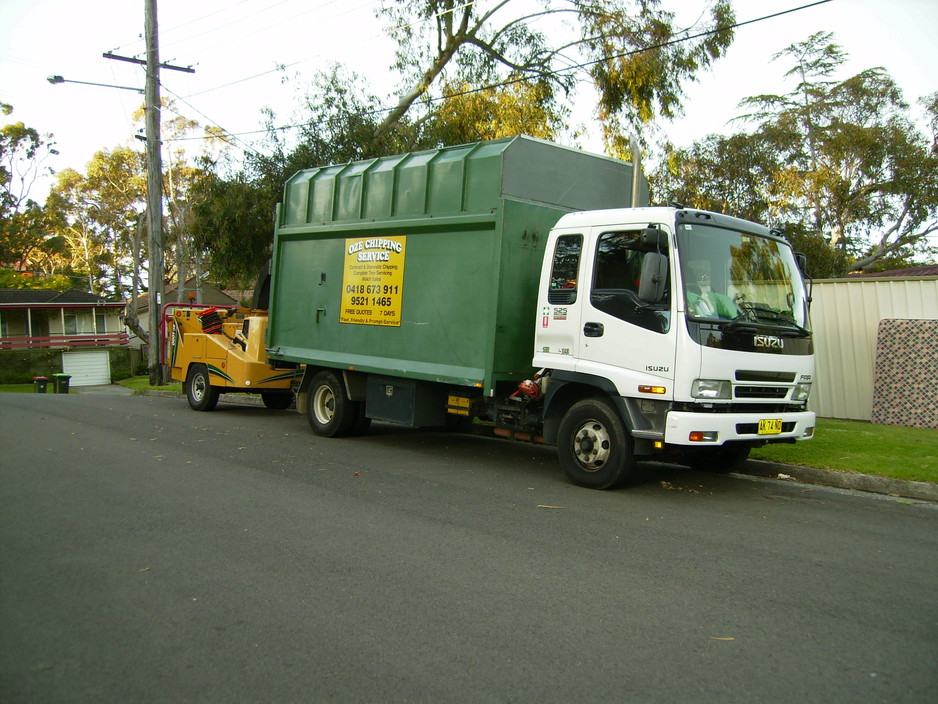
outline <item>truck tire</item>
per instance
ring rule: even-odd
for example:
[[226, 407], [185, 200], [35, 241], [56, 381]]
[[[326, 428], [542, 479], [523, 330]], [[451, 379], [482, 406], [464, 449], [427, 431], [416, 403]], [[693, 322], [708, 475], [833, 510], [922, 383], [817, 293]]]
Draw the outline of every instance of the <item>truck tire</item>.
[[728, 473], [740, 470], [747, 460], [751, 449], [749, 444], [731, 443], [719, 447], [711, 448], [703, 448], [696, 451], [687, 458], [687, 463], [693, 470], [715, 473]]
[[188, 403], [193, 410], [200, 411], [211, 411], [216, 407], [220, 394], [218, 388], [210, 385], [208, 368], [203, 364], [195, 364], [189, 367], [185, 386]]
[[609, 489], [621, 485], [633, 477], [636, 463], [631, 437], [618, 414], [609, 402], [595, 397], [576, 402], [567, 412], [561, 421], [558, 434], [558, 454], [560, 462], [570, 480], [576, 485], [597, 489]]
[[261, 391], [262, 400], [266, 408], [273, 410], [284, 410], [290, 407], [294, 398], [292, 392], [276, 391]]
[[320, 371], [314, 377], [309, 389], [309, 400], [307, 404], [307, 417], [310, 427], [315, 434], [325, 437], [343, 437], [353, 433], [361, 416], [360, 403], [348, 400], [344, 386], [338, 377], [332, 371]]

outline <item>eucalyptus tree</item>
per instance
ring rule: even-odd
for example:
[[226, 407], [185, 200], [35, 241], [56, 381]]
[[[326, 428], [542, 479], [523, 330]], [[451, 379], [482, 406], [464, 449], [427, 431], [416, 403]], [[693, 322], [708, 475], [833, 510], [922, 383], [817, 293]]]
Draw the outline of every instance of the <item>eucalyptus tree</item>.
[[[57, 153], [51, 134], [44, 134], [20, 121], [12, 121], [0, 126], [0, 265], [21, 269], [31, 267], [39, 261], [54, 254], [57, 245], [49, 236], [48, 220], [44, 208], [31, 197], [31, 192], [39, 178], [50, 173], [46, 160]], [[9, 116], [13, 113], [13, 106], [0, 102], [0, 115]]]
[[752, 110], [742, 119], [757, 126], [757, 132], [773, 144], [784, 167], [776, 173], [778, 203], [799, 210], [815, 236], [824, 237], [832, 248], [841, 249], [853, 257], [852, 270], [870, 269], [888, 256], [920, 250], [927, 245], [927, 236], [938, 229], [938, 158], [930, 141], [917, 127], [896, 81], [881, 67], [869, 68], [842, 81], [833, 78], [847, 57], [828, 32], [820, 32], [777, 53], [775, 59], [788, 59], [793, 65], [786, 75], [798, 78], [798, 86], [788, 95], [755, 96], [743, 102], [743, 107]]
[[798, 235], [804, 248], [823, 254], [825, 272], [833, 274], [872, 269], [888, 261], [929, 253], [928, 236], [938, 230], [938, 150], [936, 146], [936, 94], [923, 100], [932, 134], [927, 137], [917, 125], [899, 87], [883, 68], [870, 68], [843, 80], [836, 78], [847, 57], [829, 32], [819, 32], [778, 52], [774, 58], [789, 60], [792, 66], [785, 75], [798, 81], [792, 92], [782, 95], [757, 95], [741, 102], [745, 113], [739, 120], [752, 129], [728, 136], [711, 135], [688, 148], [674, 150], [656, 178], [659, 195], [670, 193], [697, 205], [723, 204], [735, 213], [785, 226]]
[[131, 290], [133, 281], [141, 276], [134, 266], [138, 217], [145, 199], [146, 179], [144, 154], [126, 146], [97, 151], [88, 163], [84, 175], [70, 168], [59, 172], [48, 201], [48, 206], [56, 215], [57, 233], [68, 241], [75, 270], [86, 275], [90, 291], [122, 298]]
[[547, 105], [563, 100], [583, 79], [595, 86], [596, 115], [603, 124], [607, 146], [620, 151], [627, 139], [622, 132], [638, 131], [657, 117], [671, 118], [681, 113], [682, 85], [724, 54], [733, 37], [734, 14], [729, 0], [717, 0], [710, 5], [706, 21], [689, 28], [677, 27], [675, 16], [660, 0], [494, 0], [470, 2], [459, 0], [385, 0], [380, 11], [397, 46], [395, 67], [402, 79], [398, 99], [378, 126], [377, 137], [398, 126], [416, 104], [426, 111], [442, 97], [444, 86], [464, 84], [481, 90], [522, 82], [538, 86], [538, 100]]

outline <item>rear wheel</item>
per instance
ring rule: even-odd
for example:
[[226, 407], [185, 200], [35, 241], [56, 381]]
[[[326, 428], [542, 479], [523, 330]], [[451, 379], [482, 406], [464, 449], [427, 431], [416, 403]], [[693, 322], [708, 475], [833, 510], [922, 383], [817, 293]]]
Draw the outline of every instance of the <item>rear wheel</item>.
[[188, 403], [193, 410], [200, 411], [212, 411], [217, 404], [220, 394], [217, 388], [210, 385], [208, 369], [203, 363], [190, 366], [186, 381], [186, 391]]
[[686, 459], [688, 465], [695, 470], [716, 473], [729, 473], [741, 469], [748, 459], [751, 447], [747, 444], [737, 443], [730, 443], [719, 447], [698, 449]]
[[619, 486], [633, 477], [636, 463], [631, 437], [616, 411], [607, 401], [600, 399], [586, 399], [573, 405], [560, 422], [558, 438], [558, 456], [567, 476], [574, 484], [595, 489], [607, 489]]
[[307, 419], [312, 430], [315, 434], [326, 437], [341, 437], [353, 433], [360, 420], [361, 414], [360, 404], [348, 399], [344, 386], [336, 374], [330, 371], [321, 371], [314, 376], [309, 391], [309, 400], [307, 404]]
[[292, 392], [274, 391], [261, 391], [262, 400], [266, 408], [274, 410], [283, 410], [289, 408], [293, 401], [293, 396]]

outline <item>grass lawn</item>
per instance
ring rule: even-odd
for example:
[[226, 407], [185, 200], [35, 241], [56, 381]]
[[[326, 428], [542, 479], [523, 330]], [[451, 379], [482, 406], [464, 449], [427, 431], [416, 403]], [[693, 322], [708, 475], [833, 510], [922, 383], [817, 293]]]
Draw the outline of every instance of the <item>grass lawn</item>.
[[173, 382], [159, 386], [150, 386], [148, 376], [135, 376], [117, 382], [118, 384], [137, 391], [152, 389], [169, 391], [182, 392], [182, 386], [181, 382]]
[[34, 389], [33, 384], [12, 384], [0, 385], [0, 393], [33, 393]]
[[894, 478], [938, 483], [938, 430], [873, 424], [861, 422], [819, 418], [815, 438], [809, 441], [790, 444], [769, 445], [752, 451], [751, 458], [834, 470], [851, 471]]

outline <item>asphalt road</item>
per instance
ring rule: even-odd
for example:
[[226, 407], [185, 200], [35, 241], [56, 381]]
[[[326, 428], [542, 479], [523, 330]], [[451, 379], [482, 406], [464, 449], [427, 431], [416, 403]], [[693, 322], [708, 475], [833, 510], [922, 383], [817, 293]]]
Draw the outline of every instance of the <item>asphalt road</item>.
[[380, 426], [368, 437], [332, 441], [311, 436], [301, 415], [221, 403], [217, 412], [196, 414], [180, 399], [124, 396], [0, 394], [0, 702], [696, 702], [923, 702], [934, 703], [938, 684], [938, 505], [766, 480], [698, 474], [658, 465], [645, 466], [646, 480], [627, 490], [596, 492], [567, 485], [549, 448]]

